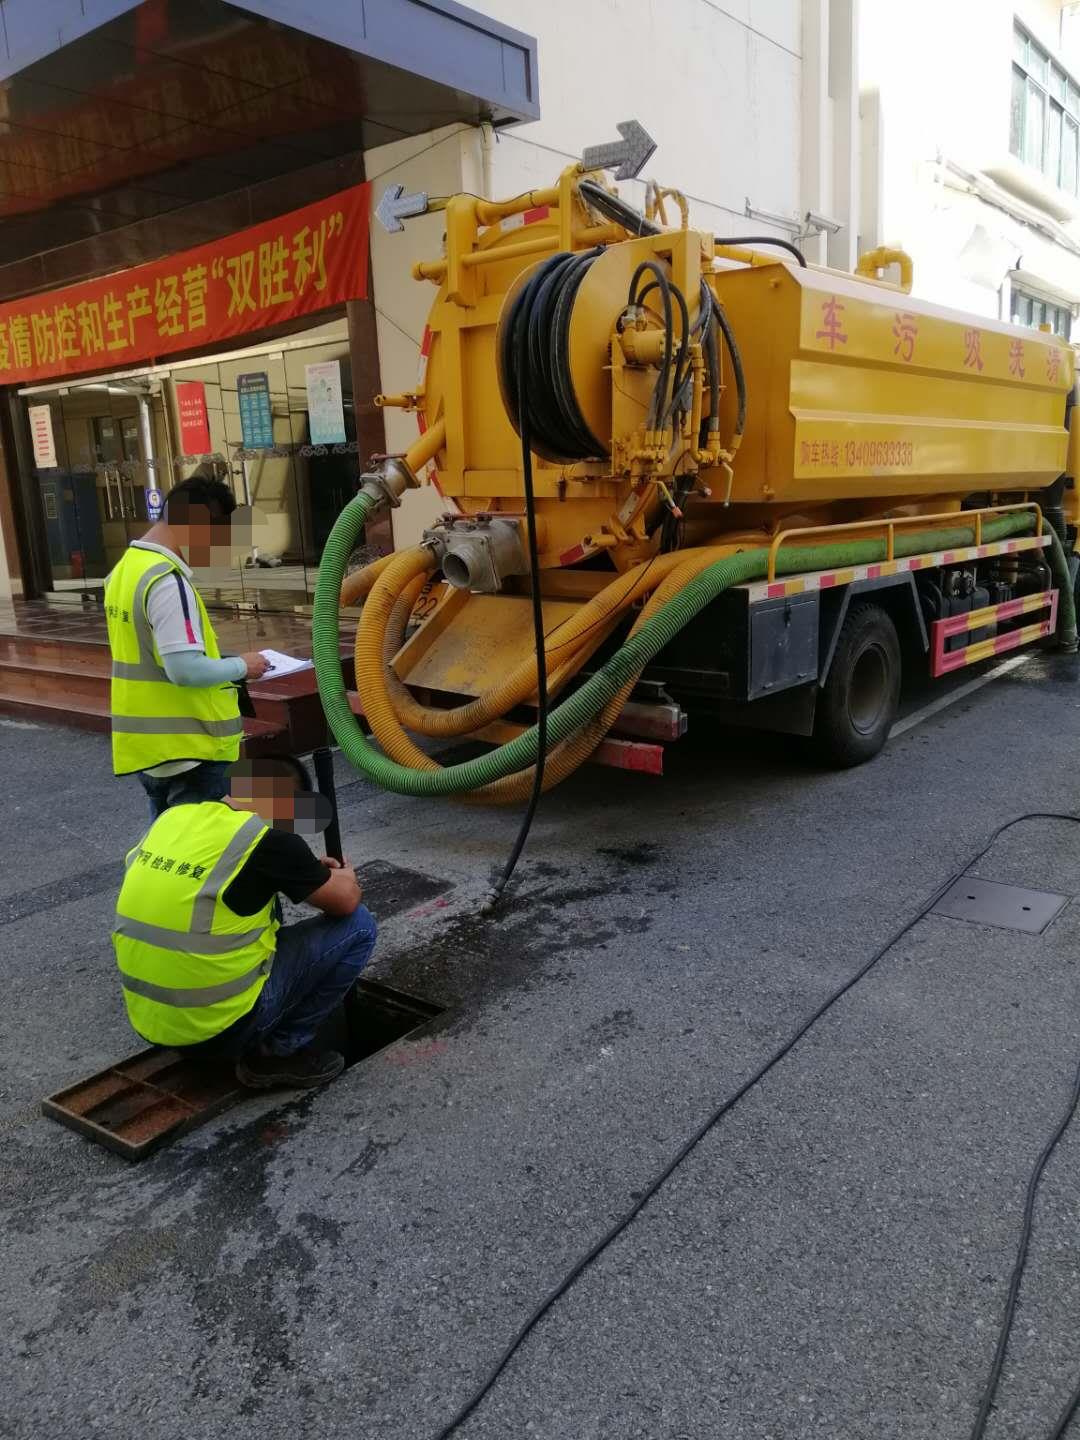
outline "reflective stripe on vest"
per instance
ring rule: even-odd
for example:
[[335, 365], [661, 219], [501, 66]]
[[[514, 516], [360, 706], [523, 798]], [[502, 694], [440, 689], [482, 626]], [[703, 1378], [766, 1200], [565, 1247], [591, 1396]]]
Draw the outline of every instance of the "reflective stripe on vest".
[[185, 734], [200, 732], [215, 737], [238, 735], [243, 733], [243, 719], [238, 715], [235, 720], [204, 721], [188, 716], [168, 716], [126, 717], [114, 716], [112, 722], [113, 730], [118, 733], [156, 735]]
[[[271, 967], [277, 925], [272, 899], [257, 916], [238, 917], [224, 905], [223, 894], [269, 827], [257, 816], [243, 814], [218, 801], [174, 807], [157, 819], [130, 855], [118, 903], [113, 937], [129, 1018], [136, 1031], [156, 1044], [187, 1044], [211, 1037], [250, 1010]], [[206, 868], [196, 889], [192, 887], [191, 871]], [[195, 854], [201, 863], [196, 868], [176, 857]], [[207, 983], [197, 983], [201, 970], [206, 971]]]
[[[175, 760], [234, 760], [238, 758], [243, 729], [236, 687], [231, 682], [207, 687], [181, 687], [170, 683], [157, 648], [146, 608], [150, 588], [172, 574], [180, 576], [179, 565], [156, 552], [130, 547], [107, 580], [105, 599], [112, 659], [112, 716], [114, 772], [123, 775]], [[217, 638], [202, 598], [195, 592], [206, 652], [210, 658], [221, 658]]]
[[188, 990], [162, 987], [147, 981], [125, 976], [123, 983], [125, 990], [160, 1003], [183, 1008], [208, 1006], [239, 995], [246, 990], [260, 977], [269, 973], [269, 962], [263, 962], [248, 973], [230, 981], [211, 986]]

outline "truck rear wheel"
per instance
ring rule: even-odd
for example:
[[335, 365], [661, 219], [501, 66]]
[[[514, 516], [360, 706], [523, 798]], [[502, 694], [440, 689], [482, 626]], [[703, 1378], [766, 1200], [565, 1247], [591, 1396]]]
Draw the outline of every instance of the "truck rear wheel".
[[896, 629], [889, 615], [877, 605], [865, 604], [852, 607], [843, 625], [831, 666], [817, 705], [814, 734], [815, 744], [823, 758], [837, 767], [852, 767], [872, 758], [882, 749], [897, 714], [901, 679], [901, 651]]

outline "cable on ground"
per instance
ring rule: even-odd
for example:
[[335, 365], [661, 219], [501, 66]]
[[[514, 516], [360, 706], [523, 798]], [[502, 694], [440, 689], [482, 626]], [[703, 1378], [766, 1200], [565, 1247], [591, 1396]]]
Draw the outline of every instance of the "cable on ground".
[[[707, 1134], [784, 1059], [806, 1034], [850, 991], [871, 972], [881, 959], [928, 915], [944, 894], [987, 854], [1002, 835], [1018, 824], [1038, 819], [1080, 823], [1080, 815], [1055, 812], [1032, 812], [1015, 817], [995, 829], [987, 843], [937, 888], [916, 914], [895, 931], [851, 977], [831, 993], [741, 1086], [723, 1100], [650, 1181], [633, 1205], [577, 1260], [524, 1321], [476, 1389], [432, 1440], [448, 1440], [488, 1395], [521, 1345], [552, 1307], [627, 1228]], [[1036, 1193], [1043, 1171], [1080, 1104], [1080, 1065], [1069, 1105], [1038, 1159], [1029, 1179], [1021, 1235], [996, 1351], [988, 1382], [983, 1394], [971, 1440], [981, 1440], [1003, 1367], [1032, 1229]], [[1049, 1440], [1060, 1440], [1080, 1402], [1080, 1389], [1078, 1385]]]

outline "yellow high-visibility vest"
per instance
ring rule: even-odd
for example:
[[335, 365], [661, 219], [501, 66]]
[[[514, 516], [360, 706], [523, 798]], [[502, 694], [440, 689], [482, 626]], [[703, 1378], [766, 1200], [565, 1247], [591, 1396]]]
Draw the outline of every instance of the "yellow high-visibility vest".
[[125, 878], [118, 898], [113, 942], [130, 1025], [148, 1041], [164, 1046], [188, 1045], [212, 1038], [244, 1015], [253, 1007], [271, 967], [279, 924], [273, 897], [257, 915], [238, 916], [225, 905], [222, 896], [269, 827], [261, 818], [218, 801], [176, 805], [162, 814], [127, 857]]
[[[152, 585], [173, 573], [180, 573], [176, 563], [160, 553], [130, 546], [105, 583], [105, 604], [112, 663], [111, 700], [113, 773], [123, 775], [179, 760], [236, 761], [243, 732], [236, 685], [230, 683], [206, 687], [182, 687], [168, 681], [147, 614], [146, 603]], [[196, 593], [206, 655], [220, 659], [218, 641], [202, 598]]]

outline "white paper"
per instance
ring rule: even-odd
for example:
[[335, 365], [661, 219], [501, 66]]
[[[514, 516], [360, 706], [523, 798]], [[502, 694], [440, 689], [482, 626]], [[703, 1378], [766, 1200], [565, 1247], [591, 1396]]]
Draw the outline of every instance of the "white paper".
[[264, 678], [281, 676], [313, 668], [313, 660], [294, 657], [272, 649], [264, 649], [259, 652], [268, 662], [269, 667]]
[[39, 469], [57, 468], [57, 460], [52, 422], [51, 408], [48, 404], [28, 406], [28, 415], [32, 436], [35, 465]]

